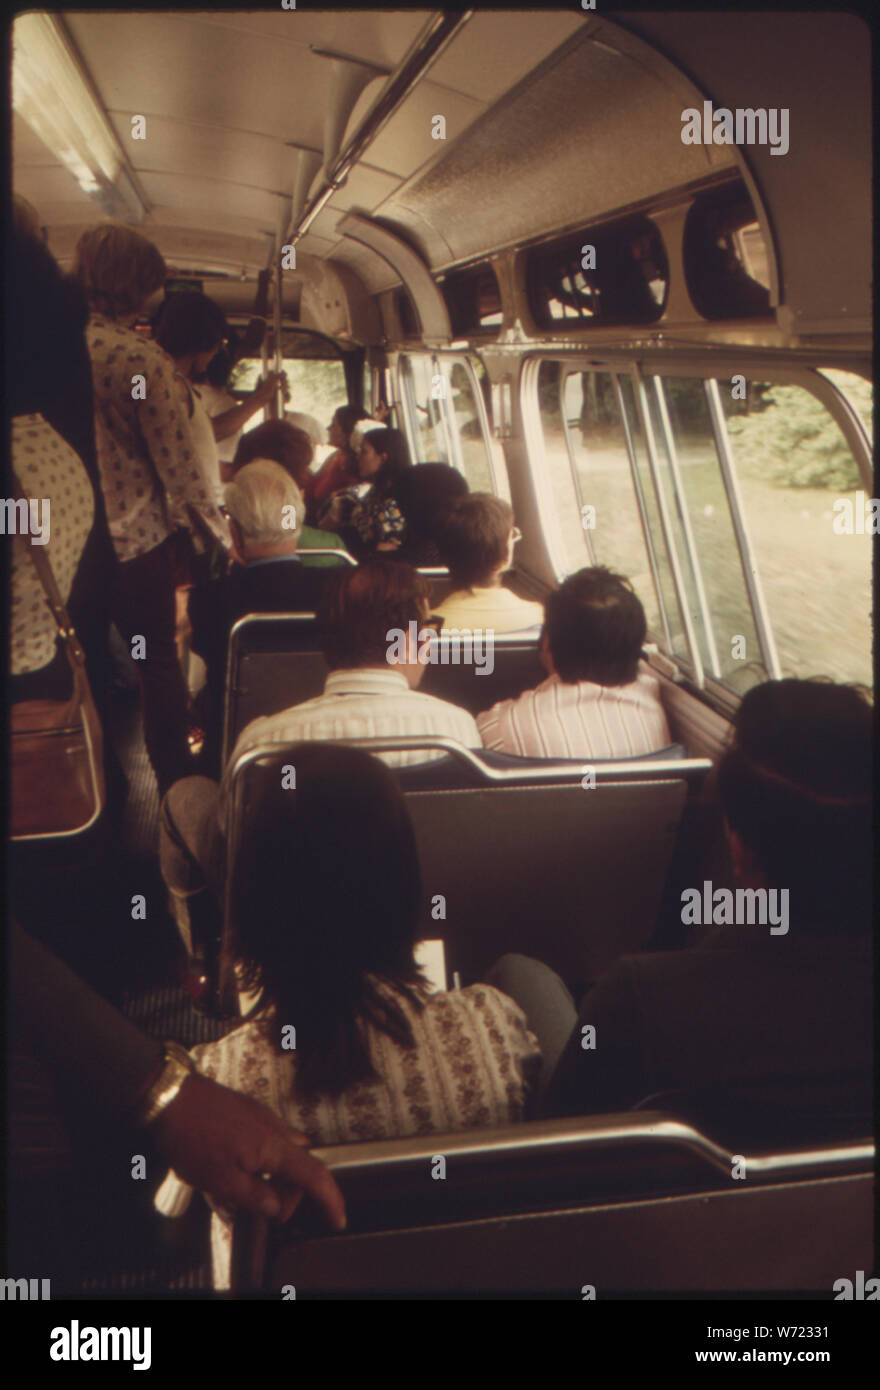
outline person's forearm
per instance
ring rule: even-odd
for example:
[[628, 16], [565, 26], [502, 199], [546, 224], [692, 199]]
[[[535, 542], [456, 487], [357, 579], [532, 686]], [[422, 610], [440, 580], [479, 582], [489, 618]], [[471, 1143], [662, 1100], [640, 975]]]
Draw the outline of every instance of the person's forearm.
[[267, 402], [261, 400], [256, 402], [248, 400], [212, 418], [212, 423], [215, 441], [219, 443], [233, 435], [247, 423], [257, 411], [263, 408]]
[[12, 994], [20, 1029], [27, 1035], [35, 1052], [73, 1093], [123, 1115], [128, 1113], [148, 1088], [160, 1068], [163, 1054], [162, 1042], [148, 1037], [23, 929], [13, 923], [10, 933]]

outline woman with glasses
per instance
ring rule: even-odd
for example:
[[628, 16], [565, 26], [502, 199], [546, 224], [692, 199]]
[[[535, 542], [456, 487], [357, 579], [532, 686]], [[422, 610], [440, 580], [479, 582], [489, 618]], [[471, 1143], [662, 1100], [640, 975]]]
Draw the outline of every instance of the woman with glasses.
[[539, 627], [543, 621], [543, 605], [519, 597], [503, 585], [503, 575], [512, 568], [514, 547], [522, 534], [514, 524], [512, 509], [507, 501], [489, 494], [474, 493], [457, 500], [446, 510], [438, 526], [437, 541], [441, 559], [451, 570], [452, 590], [437, 608], [447, 628], [505, 633]]

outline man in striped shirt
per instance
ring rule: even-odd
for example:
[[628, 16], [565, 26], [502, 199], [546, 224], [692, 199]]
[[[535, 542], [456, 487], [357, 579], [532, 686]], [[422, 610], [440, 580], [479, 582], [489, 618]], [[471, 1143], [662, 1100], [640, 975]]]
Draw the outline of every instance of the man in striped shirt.
[[602, 567], [586, 568], [567, 578], [546, 600], [540, 657], [549, 677], [534, 690], [501, 702], [476, 718], [485, 748], [522, 756], [554, 758], [617, 758], [643, 755], [665, 747], [672, 741], [659, 694], [659, 683], [639, 658], [647, 630], [643, 607], [628, 581]]

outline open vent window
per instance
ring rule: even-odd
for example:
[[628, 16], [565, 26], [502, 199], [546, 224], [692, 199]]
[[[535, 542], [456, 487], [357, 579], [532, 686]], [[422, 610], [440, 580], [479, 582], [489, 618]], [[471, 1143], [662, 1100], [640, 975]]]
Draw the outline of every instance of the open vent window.
[[658, 228], [646, 217], [636, 217], [585, 230], [563, 240], [532, 248], [526, 255], [526, 281], [530, 308], [536, 324], [542, 329], [556, 329], [571, 325], [651, 324], [661, 317], [666, 303], [670, 273], [665, 248]]
[[739, 182], [722, 188], [707, 190], [696, 197], [687, 214], [683, 242], [683, 256], [687, 289], [694, 307], [703, 318], [714, 320], [769, 316], [772, 312], [770, 300], [770, 265], [767, 247], [748, 190]]
[[441, 278], [439, 284], [449, 315], [453, 336], [459, 338], [481, 335], [496, 335], [502, 326], [503, 316], [500, 291], [494, 271], [489, 265], [485, 264], [460, 271], [451, 272]]

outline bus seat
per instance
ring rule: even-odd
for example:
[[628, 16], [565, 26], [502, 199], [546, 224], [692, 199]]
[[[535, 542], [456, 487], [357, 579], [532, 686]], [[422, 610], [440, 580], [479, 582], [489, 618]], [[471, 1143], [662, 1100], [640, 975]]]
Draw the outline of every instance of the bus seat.
[[537, 636], [524, 636], [520, 634], [497, 634], [493, 646], [493, 669], [489, 675], [473, 662], [457, 664], [443, 662], [443, 654], [455, 655], [455, 649], [442, 631], [437, 645], [439, 661], [428, 664], [420, 688], [422, 692], [451, 702], [477, 715], [502, 700], [513, 698], [536, 686], [547, 676], [539, 660]]
[[452, 587], [449, 569], [444, 566], [418, 566], [418, 571], [428, 582], [430, 602], [433, 608], [442, 603], [451, 591]]
[[228, 647], [223, 732], [223, 767], [242, 731], [254, 718], [275, 713], [322, 693], [327, 670], [320, 644], [320, 634], [315, 613], [248, 614], [232, 626]]
[[[428, 736], [350, 741], [370, 751], [443, 751], [466, 763], [473, 773], [466, 786], [426, 785], [426, 776], [437, 777], [435, 769], [414, 767], [400, 771], [414, 826], [423, 879], [423, 936], [444, 939], [448, 972], [458, 971], [464, 984], [480, 978], [502, 953], [516, 951], [542, 958], [576, 990], [599, 975], [621, 955], [643, 949], [652, 935], [688, 789], [687, 779], [706, 775], [708, 760], [647, 762], [640, 759], [595, 765], [596, 786], [583, 788], [581, 765], [549, 763], [527, 768], [491, 767], [478, 750], [463, 749], [449, 739]], [[247, 750], [231, 769], [228, 836], [232, 854], [261, 775], [271, 775], [287, 754], [276, 744]], [[437, 894], [443, 898], [443, 915], [438, 921], [431, 916]], [[634, 846], [638, 847], [639, 873], [632, 873]], [[226, 961], [223, 973], [228, 982], [231, 963]]]
[[[464, 984], [479, 979], [504, 952], [520, 952], [544, 960], [574, 989], [594, 980], [620, 956], [643, 949], [652, 935], [686, 795], [683, 779], [598, 784], [586, 791], [578, 780], [566, 784], [505, 786], [407, 792], [407, 804], [413, 820], [424, 884], [423, 933], [444, 938], [448, 971], [458, 971]], [[436, 895], [442, 895], [444, 918], [438, 922], [430, 917]], [[636, 846], [639, 872], [632, 872]]]
[[[320, 634], [314, 614], [250, 614], [236, 622], [231, 632], [228, 648], [223, 753], [224, 766], [243, 728], [256, 717], [273, 714], [321, 694], [328, 670], [320, 648]], [[437, 641], [438, 664], [428, 664], [419, 690], [454, 703], [474, 714], [539, 682], [545, 674], [538, 663], [536, 638], [498, 636], [494, 644], [494, 669], [490, 675], [478, 675], [474, 664], [455, 665], [442, 660], [457, 653], [442, 635]]]
[[[265, 1218], [237, 1215], [233, 1247], [233, 1288], [240, 1293], [260, 1291], [276, 1298], [286, 1285], [295, 1288], [296, 1298], [337, 1293], [553, 1294], [582, 1300], [590, 1285], [597, 1297], [616, 1292], [759, 1290], [830, 1290], [841, 1270], [871, 1268], [873, 1144], [868, 1140], [747, 1153], [748, 1182], [733, 1182], [734, 1154], [691, 1125], [663, 1112], [651, 1111], [525, 1123], [521, 1125], [314, 1149], [332, 1171], [346, 1198], [348, 1230], [325, 1235], [313, 1216], [293, 1239], [282, 1231], [270, 1240]], [[443, 1180], [431, 1180], [439, 1157], [444, 1158]]]

